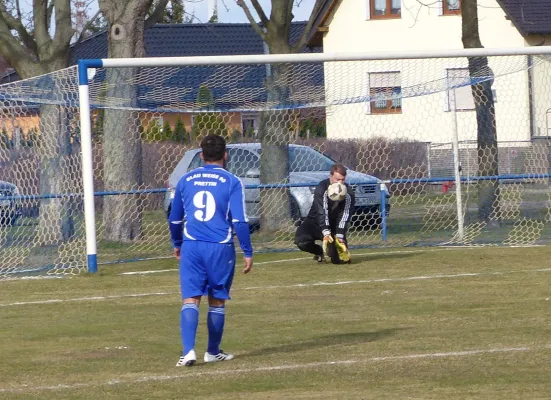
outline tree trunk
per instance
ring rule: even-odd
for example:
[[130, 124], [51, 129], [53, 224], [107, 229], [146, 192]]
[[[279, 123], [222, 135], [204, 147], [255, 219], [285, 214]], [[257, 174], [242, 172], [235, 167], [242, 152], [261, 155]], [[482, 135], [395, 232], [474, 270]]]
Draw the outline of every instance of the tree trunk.
[[[136, 111], [105, 109], [104, 130], [104, 182], [106, 191], [116, 191], [138, 189], [142, 183], [142, 149], [140, 133], [140, 121]], [[130, 0], [123, 2], [100, 0], [99, 5], [109, 23], [109, 58], [124, 58], [143, 57], [145, 53], [143, 34], [144, 30], [144, 18], [153, 0]], [[115, 195], [105, 197], [103, 217], [104, 237], [107, 241], [126, 242], [140, 238], [142, 231], [142, 203], [139, 195]], [[127, 99], [129, 108], [136, 104], [136, 88], [129, 82], [134, 82], [139, 70], [135, 68], [108, 69], [107, 80], [109, 86], [105, 96], [109, 98]]]
[[[8, 5], [1, 1], [0, 26], [0, 52], [22, 79], [31, 78], [40, 74], [44, 75], [68, 67], [70, 42], [73, 34], [70, 4], [69, 0], [59, 0], [54, 2], [38, 1], [32, 2], [32, 31], [26, 25], [26, 21], [21, 14], [10, 14]], [[37, 150], [40, 158], [40, 194], [54, 197], [40, 200], [39, 224], [37, 229], [36, 243], [42, 245], [54, 245], [71, 238], [74, 232], [72, 200], [55, 198], [56, 195], [72, 192], [77, 184], [72, 178], [71, 143], [68, 122], [68, 109], [63, 106], [41, 104], [40, 109], [40, 146]], [[61, 84], [54, 75], [43, 77], [45, 83], [50, 84], [53, 95], [60, 103], [63, 99], [60, 89]], [[50, 18], [53, 13], [56, 18]]]
[[[64, 194], [74, 192], [76, 184], [70, 168], [71, 163], [72, 145], [67, 121], [68, 115], [65, 107], [52, 105], [41, 105], [40, 110], [40, 134], [41, 138], [40, 159], [40, 194], [44, 196]], [[74, 235], [74, 220], [73, 216], [74, 208], [74, 200], [67, 198], [57, 198], [53, 197], [40, 200], [39, 222], [36, 239], [40, 245], [54, 245], [68, 240]]]
[[[289, 100], [290, 90], [288, 79], [291, 70], [289, 65], [277, 64], [271, 64], [266, 81], [267, 97], [269, 110], [262, 112], [259, 134], [261, 139], [262, 152], [261, 163], [261, 184], [281, 184], [288, 183], [289, 171], [289, 163], [288, 150], [290, 138], [290, 128], [291, 116], [290, 111], [285, 109], [285, 103]], [[261, 213], [260, 224], [262, 231], [268, 233], [277, 231], [283, 228], [290, 219], [289, 189], [285, 188], [261, 189]], [[289, 52], [289, 46], [287, 41], [278, 43], [273, 39], [270, 46], [271, 53], [284, 53]]]
[[[494, 100], [492, 89], [493, 80], [486, 79], [494, 74], [489, 66], [487, 57], [470, 57], [468, 61], [470, 78], [475, 80], [475, 84], [471, 86], [472, 93], [475, 105], [477, 125], [477, 140], [478, 172], [479, 176], [495, 176], [499, 175], [498, 164], [498, 147]], [[487, 223], [499, 217], [499, 185], [497, 180], [478, 181], [478, 220]], [[462, 40], [465, 48], [482, 48], [478, 26], [477, 0], [462, 0]]]

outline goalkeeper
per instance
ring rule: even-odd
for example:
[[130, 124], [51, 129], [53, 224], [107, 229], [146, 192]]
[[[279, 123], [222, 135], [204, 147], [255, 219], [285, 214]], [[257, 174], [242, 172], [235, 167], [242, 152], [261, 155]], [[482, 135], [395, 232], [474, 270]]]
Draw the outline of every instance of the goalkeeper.
[[[314, 254], [314, 259], [321, 263], [325, 261], [325, 256], [330, 257], [332, 264], [350, 263], [350, 256], [346, 236], [355, 201], [353, 190], [345, 183], [347, 168], [340, 164], [334, 164], [331, 169], [329, 178], [321, 181], [315, 189], [313, 202], [308, 215], [297, 229], [295, 236], [295, 243], [300, 250]], [[336, 182], [344, 183], [348, 189], [344, 200], [336, 202], [332, 201], [328, 198], [327, 191], [329, 185]], [[322, 241], [323, 247], [315, 243], [316, 239]]]

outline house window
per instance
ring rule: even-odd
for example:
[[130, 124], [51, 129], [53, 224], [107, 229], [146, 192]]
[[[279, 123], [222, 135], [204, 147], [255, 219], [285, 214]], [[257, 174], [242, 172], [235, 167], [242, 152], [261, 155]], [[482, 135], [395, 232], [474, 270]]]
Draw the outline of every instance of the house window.
[[401, 14], [401, 0], [368, 0], [369, 4], [369, 14], [371, 19], [399, 18], [400, 18]]
[[155, 126], [161, 128], [162, 128], [164, 123], [163, 118], [162, 116], [152, 116], [150, 120], [150, 122], [151, 126]]
[[244, 137], [256, 137], [258, 133], [258, 129], [260, 124], [260, 114], [242, 114], [242, 132]]
[[442, 14], [445, 15], [457, 15], [461, 14], [461, 0], [442, 0]]
[[459, 68], [455, 69], [447, 69], [447, 79], [448, 87], [452, 88], [448, 90], [447, 110], [468, 111], [475, 109], [474, 99], [473, 99], [470, 82], [470, 77], [468, 68]]
[[378, 73], [369, 73], [369, 93], [371, 101], [369, 104], [369, 112], [375, 114], [402, 113], [401, 83], [400, 72], [378, 72]]

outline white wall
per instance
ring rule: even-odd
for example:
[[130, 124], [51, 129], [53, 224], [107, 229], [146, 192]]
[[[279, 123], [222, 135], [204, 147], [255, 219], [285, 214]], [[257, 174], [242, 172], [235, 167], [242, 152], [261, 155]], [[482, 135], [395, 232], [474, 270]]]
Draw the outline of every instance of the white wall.
[[[408, 89], [427, 82], [433, 82], [418, 89], [418, 93], [436, 92], [430, 95], [403, 98], [401, 114], [369, 115], [365, 102], [343, 106], [339, 105], [329, 106], [327, 115], [328, 137], [363, 138], [377, 136], [412, 139], [429, 142], [450, 142], [455, 129], [455, 114], [447, 110], [447, 93], [445, 89], [446, 68], [460, 68], [468, 66], [466, 59], [434, 59], [430, 60], [413, 60], [346, 63], [325, 63], [326, 95], [329, 103], [368, 95], [368, 73], [379, 71], [400, 71], [403, 94], [407, 96]], [[366, 9], [369, 0], [343, 0], [336, 11], [324, 40], [324, 52], [363, 52], [367, 51], [462, 48], [461, 35], [461, 16], [439, 16], [437, 8], [422, 7], [417, 0], [402, 0], [402, 19], [366, 20]], [[498, 141], [522, 141], [530, 139], [527, 57], [506, 58], [490, 58], [490, 65], [496, 76], [494, 87], [497, 96], [496, 113]], [[479, 12], [481, 41], [485, 47], [518, 47], [528, 45], [510, 21], [506, 20], [504, 12], [494, 0], [479, 0]], [[476, 140], [476, 117], [474, 111], [461, 111], [456, 114], [459, 140]], [[551, 96], [548, 86], [539, 90]], [[549, 101], [544, 96], [540, 95], [538, 101]], [[544, 105], [539, 105], [538, 110], [547, 110]], [[546, 75], [539, 80], [546, 81], [550, 78]]]

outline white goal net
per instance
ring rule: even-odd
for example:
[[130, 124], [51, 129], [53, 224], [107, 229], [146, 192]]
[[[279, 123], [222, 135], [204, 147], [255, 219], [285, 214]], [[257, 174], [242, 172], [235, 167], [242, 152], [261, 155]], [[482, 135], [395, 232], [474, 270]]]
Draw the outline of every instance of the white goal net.
[[[332, 163], [344, 163], [349, 169], [347, 180], [355, 191], [356, 205], [348, 235], [351, 247], [466, 245], [530, 245], [548, 242], [551, 216], [549, 181], [551, 126], [551, 60], [544, 47], [540, 54], [402, 58], [376, 58], [334, 61], [296, 56], [288, 62], [220, 63], [215, 57], [196, 65], [88, 69], [92, 158], [97, 259], [100, 265], [140, 259], [171, 257], [171, 247], [167, 225], [171, 192], [181, 175], [202, 164], [197, 149], [201, 138], [210, 133], [222, 135], [229, 141], [227, 168], [244, 180], [247, 206], [255, 251], [295, 251], [294, 236], [297, 224], [309, 213], [314, 185], [327, 177]], [[32, 274], [73, 274], [86, 271], [87, 262], [82, 153], [83, 147], [79, 107], [79, 83], [77, 66], [50, 74], [0, 86], [0, 278]]]

